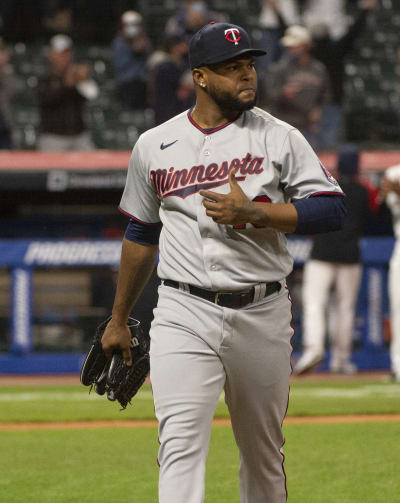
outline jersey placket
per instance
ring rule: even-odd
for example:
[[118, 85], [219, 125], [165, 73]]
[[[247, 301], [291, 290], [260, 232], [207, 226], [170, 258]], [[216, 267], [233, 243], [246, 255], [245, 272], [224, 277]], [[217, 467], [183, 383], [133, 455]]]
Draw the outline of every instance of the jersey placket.
[[[223, 250], [219, 243], [228, 237], [224, 228], [224, 226], [216, 224], [211, 218], [206, 215], [204, 206], [202, 205], [203, 197], [197, 194], [199, 199], [198, 214], [198, 221], [199, 231], [202, 238], [203, 248], [203, 256], [204, 266], [206, 273], [210, 279], [211, 287], [214, 288], [219, 284], [224, 275], [223, 266]], [[202, 141], [203, 143], [199, 155], [199, 164], [204, 165], [205, 170], [210, 163], [220, 161], [216, 157], [218, 151], [216, 139], [209, 135], [204, 135]], [[210, 189], [216, 191], [216, 189]]]

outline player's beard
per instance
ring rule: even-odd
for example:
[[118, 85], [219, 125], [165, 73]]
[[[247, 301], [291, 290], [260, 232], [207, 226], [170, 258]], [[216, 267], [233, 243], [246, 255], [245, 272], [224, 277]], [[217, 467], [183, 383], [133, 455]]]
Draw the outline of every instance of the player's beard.
[[221, 110], [229, 113], [235, 112], [240, 113], [252, 109], [256, 104], [257, 99], [257, 95], [255, 94], [254, 98], [251, 100], [244, 101], [228, 92], [209, 84], [205, 90], [208, 94], [218, 106]]

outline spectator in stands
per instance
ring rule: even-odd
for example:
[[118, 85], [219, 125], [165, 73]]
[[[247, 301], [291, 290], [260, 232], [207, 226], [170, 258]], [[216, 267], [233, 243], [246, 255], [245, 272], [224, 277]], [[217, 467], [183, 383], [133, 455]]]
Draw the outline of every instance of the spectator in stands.
[[89, 150], [93, 149], [91, 138], [84, 121], [84, 105], [87, 100], [96, 98], [98, 94], [98, 88], [95, 82], [89, 78], [89, 66], [85, 64], [74, 64], [73, 59], [73, 44], [71, 38], [65, 35], [57, 34], [50, 41], [49, 64], [48, 72], [39, 78], [38, 89], [39, 110], [41, 119], [39, 142], [38, 146], [40, 150], [52, 151]]
[[282, 45], [286, 48], [286, 52], [280, 61], [270, 66], [265, 79], [265, 87], [264, 91], [266, 102], [264, 106], [276, 117], [289, 123], [301, 131], [312, 146], [317, 150], [320, 146], [321, 120], [323, 109], [330, 101], [330, 86], [328, 74], [324, 65], [311, 57], [311, 35], [307, 29], [299, 25], [293, 25], [286, 30], [284, 36], [281, 40]]
[[390, 345], [391, 367], [393, 380], [400, 383], [400, 164], [387, 169], [382, 182], [380, 195], [392, 212], [393, 227], [396, 240], [389, 266], [389, 291], [391, 326], [391, 341]]
[[0, 38], [0, 149], [12, 149], [12, 120], [11, 101], [15, 91], [15, 83], [9, 63], [9, 55], [4, 42]]
[[313, 25], [321, 23], [329, 24], [331, 36], [334, 40], [344, 36], [347, 31], [348, 25], [346, 10], [346, 0], [305, 0], [300, 2], [302, 5], [302, 24], [309, 28]]
[[203, 26], [211, 21], [222, 21], [226, 18], [221, 14], [211, 11], [204, 1], [192, 0], [183, 0], [180, 7], [177, 11], [175, 15], [168, 19], [165, 29], [166, 35], [171, 35], [183, 37], [188, 44], [193, 35]]
[[151, 51], [151, 43], [144, 29], [142, 16], [138, 13], [134, 11], [127, 11], [121, 16], [119, 33], [112, 43], [114, 73], [116, 82], [118, 99], [124, 107], [134, 110], [147, 108], [148, 104], [148, 91], [147, 86], [148, 74], [147, 61]]
[[322, 23], [328, 23], [332, 26], [331, 30], [335, 37], [342, 35], [346, 32], [347, 26], [345, 7], [345, 0], [259, 0], [261, 8], [259, 19], [259, 26], [261, 30], [261, 35], [256, 45], [261, 48], [268, 47], [268, 54], [258, 62], [261, 67], [261, 71], [264, 71], [270, 63], [279, 60], [282, 54], [282, 48], [280, 40], [284, 32], [289, 26], [300, 24], [307, 27], [311, 24]]
[[280, 40], [288, 26], [298, 24], [300, 19], [297, 0], [260, 0], [261, 6], [261, 10], [259, 18], [259, 27], [261, 32], [260, 37], [256, 42], [256, 46], [261, 49], [267, 49], [267, 53], [265, 57], [257, 59], [258, 70], [263, 73], [271, 63], [278, 61], [282, 54], [282, 48]]
[[344, 200], [347, 211], [343, 229], [335, 232], [314, 236], [310, 258], [304, 267], [303, 284], [303, 354], [294, 367], [294, 374], [301, 375], [311, 370], [324, 359], [324, 341], [327, 329], [326, 314], [329, 303], [331, 286], [335, 286], [336, 300], [335, 332], [332, 336], [330, 366], [330, 370], [335, 373], [352, 374], [356, 372], [356, 366], [350, 361], [355, 310], [361, 275], [359, 240], [365, 229], [370, 212], [368, 191], [357, 179], [359, 171], [359, 152], [356, 146], [348, 144], [340, 149], [338, 157], [338, 182], [346, 195]]
[[194, 104], [195, 98], [195, 93], [192, 75], [189, 69], [188, 60], [188, 45], [183, 37], [174, 35], [167, 37], [166, 46], [167, 57], [154, 68], [152, 80], [152, 100], [155, 116], [155, 124], [158, 125], [189, 108]]
[[[345, 74], [345, 59], [348, 54], [353, 48], [357, 38], [365, 27], [369, 13], [377, 6], [377, 0], [363, 0], [360, 5], [360, 12], [354, 23], [350, 26], [347, 32], [339, 38], [333, 38], [332, 29], [336, 24], [320, 21], [310, 25], [310, 30], [312, 34], [313, 45], [311, 53], [315, 58], [323, 63], [326, 67], [330, 78], [332, 89], [332, 103], [325, 107], [322, 121], [321, 136], [321, 143], [324, 148], [329, 148], [336, 147], [340, 139], [341, 125], [342, 121], [341, 114], [341, 110], [343, 101]], [[315, 17], [310, 17], [309, 22], [316, 19]], [[329, 2], [333, 5], [336, 2]]]

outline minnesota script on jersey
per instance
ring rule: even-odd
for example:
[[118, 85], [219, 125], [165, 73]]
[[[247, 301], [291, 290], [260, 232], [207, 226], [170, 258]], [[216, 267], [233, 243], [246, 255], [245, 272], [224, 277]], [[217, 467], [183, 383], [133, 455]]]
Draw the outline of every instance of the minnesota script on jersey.
[[288, 251], [285, 234], [270, 228], [260, 228], [250, 224], [235, 226], [218, 224], [206, 215], [199, 191], [203, 189], [225, 194], [229, 192], [228, 172], [235, 167], [237, 180], [248, 199], [276, 203], [285, 203], [319, 194], [343, 193], [336, 181], [323, 166], [311, 147], [297, 130], [258, 108], [254, 108], [241, 114], [237, 120], [211, 130], [202, 130], [186, 111], [163, 124], [142, 134], [133, 149], [124, 192], [120, 204], [120, 210], [136, 220], [148, 224], [162, 223], [158, 272], [160, 278], [184, 282], [212, 290], [241, 290], [261, 282], [280, 281], [291, 272], [293, 261]]

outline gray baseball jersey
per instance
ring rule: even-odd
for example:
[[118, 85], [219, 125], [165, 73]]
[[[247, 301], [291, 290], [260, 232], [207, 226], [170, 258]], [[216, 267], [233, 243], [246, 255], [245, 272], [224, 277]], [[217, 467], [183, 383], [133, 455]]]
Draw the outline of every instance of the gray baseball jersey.
[[186, 111], [163, 124], [142, 134], [133, 149], [120, 209], [133, 218], [145, 223], [163, 222], [160, 238], [160, 257], [158, 272], [161, 279], [171, 279], [213, 290], [242, 290], [257, 283], [283, 280], [292, 270], [292, 259], [288, 252], [284, 234], [271, 228], [260, 229], [251, 224], [239, 227], [218, 224], [206, 215], [199, 190], [206, 189], [225, 194], [229, 192], [228, 173], [232, 168], [237, 168], [236, 179], [249, 199], [277, 203], [284, 203], [318, 194], [342, 192], [335, 179], [327, 172], [310, 146], [297, 130], [258, 108], [254, 108], [241, 114], [237, 120], [211, 130], [202, 130]]

